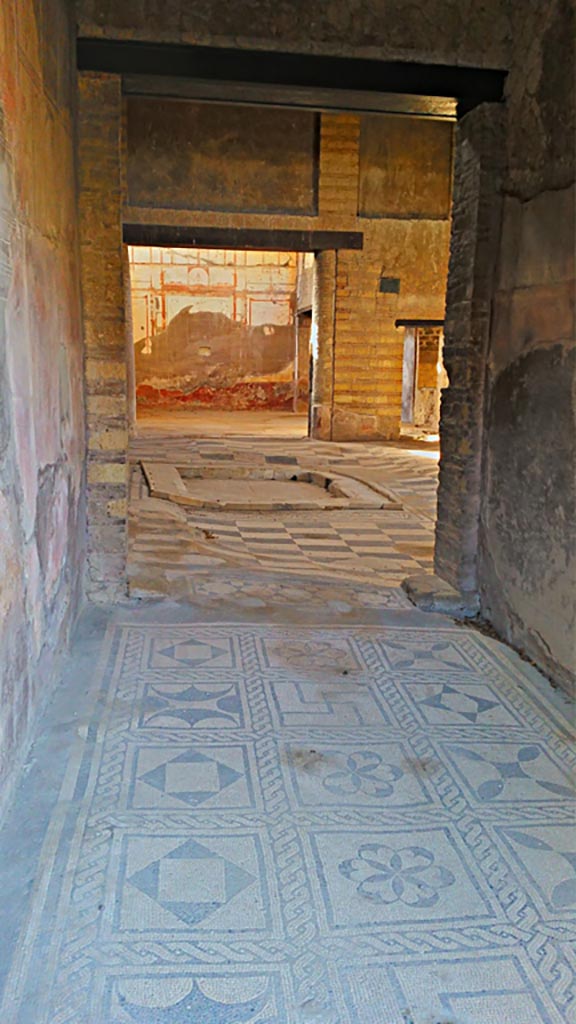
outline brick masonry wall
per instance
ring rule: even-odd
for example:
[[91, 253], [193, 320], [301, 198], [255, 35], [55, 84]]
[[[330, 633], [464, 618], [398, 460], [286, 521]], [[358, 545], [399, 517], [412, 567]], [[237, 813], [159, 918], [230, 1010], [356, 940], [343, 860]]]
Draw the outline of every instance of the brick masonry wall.
[[[335, 440], [380, 439], [394, 438], [399, 434], [401, 411], [403, 336], [393, 325], [397, 317], [443, 317], [450, 222], [441, 219], [413, 218], [409, 214], [386, 217], [385, 209], [379, 218], [358, 217], [360, 167], [358, 155], [360, 142], [361, 118], [348, 115], [324, 115], [322, 119], [322, 140], [320, 170], [320, 212], [333, 217], [354, 217], [355, 229], [364, 232], [363, 251], [341, 250], [337, 257], [332, 408], [330, 412], [331, 438]], [[381, 277], [399, 280], [398, 292], [380, 290]], [[394, 119], [395, 130], [400, 122]]]
[[[328, 423], [332, 439], [382, 439], [398, 437], [400, 425], [402, 365], [402, 333], [393, 327], [396, 317], [443, 318], [449, 239], [448, 217], [399, 215], [397, 197], [393, 216], [358, 217], [360, 162], [359, 158], [361, 117], [349, 114], [325, 114], [321, 117], [317, 217], [173, 210], [164, 209], [162, 194], [158, 194], [157, 207], [127, 207], [123, 216], [134, 223], [167, 223], [217, 227], [360, 231], [364, 236], [363, 251], [340, 250], [333, 266], [339, 268], [335, 283], [334, 338], [322, 331], [318, 334], [319, 354], [315, 376], [329, 374], [329, 383], [318, 380], [314, 388], [316, 405], [320, 394], [329, 395], [329, 405], [313, 415], [313, 434], [325, 437]], [[380, 291], [381, 276], [400, 279], [399, 294]], [[328, 283], [325, 269], [320, 277], [328, 291], [324, 306], [332, 304], [333, 284]], [[414, 127], [410, 122], [409, 146], [414, 147]], [[323, 345], [329, 345], [330, 358], [323, 353]], [[393, 121], [397, 141], [399, 118]]]
[[[323, 115], [322, 122], [319, 202], [320, 215], [355, 217], [355, 229], [364, 231], [364, 247], [362, 251], [343, 250], [337, 253], [332, 365], [327, 366], [333, 382], [330, 392], [332, 408], [323, 413], [322, 419], [331, 423], [330, 438], [336, 440], [393, 437], [399, 433], [402, 371], [402, 345], [400, 335], [394, 330], [394, 319], [397, 313], [398, 297], [379, 292], [383, 253], [390, 236], [397, 228], [395, 222], [383, 220], [374, 221], [358, 219], [360, 117], [348, 115]], [[395, 262], [393, 276], [399, 276]]]
[[442, 332], [442, 328], [420, 328], [418, 332], [418, 362], [416, 388], [436, 388], [438, 384], [438, 362]]
[[38, 4], [28, 0], [2, 0], [0, 7], [0, 811], [8, 799], [41, 706], [47, 701], [57, 677], [82, 594], [82, 568], [85, 518], [83, 496], [84, 419], [74, 144], [74, 26], [66, 3], [54, 0]]
[[127, 364], [122, 227], [121, 92], [119, 79], [115, 76], [82, 73], [79, 83], [80, 229], [84, 322], [87, 419], [87, 487], [88, 521], [87, 593], [92, 600], [103, 601], [119, 599], [126, 591], [126, 531], [128, 474], [127, 455]]

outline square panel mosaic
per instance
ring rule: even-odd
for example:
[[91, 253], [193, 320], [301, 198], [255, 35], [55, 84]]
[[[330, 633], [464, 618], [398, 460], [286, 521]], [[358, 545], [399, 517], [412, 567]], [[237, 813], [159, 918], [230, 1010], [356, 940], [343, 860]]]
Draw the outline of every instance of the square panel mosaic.
[[449, 1024], [564, 1024], [576, 1021], [574, 974], [576, 875], [572, 754], [565, 740], [571, 724], [543, 700], [532, 673], [480, 635], [456, 626], [414, 628], [414, 612], [395, 612], [382, 626], [326, 627], [142, 623], [131, 621], [111, 627], [94, 685], [94, 719], [72, 758], [47, 837], [28, 922], [20, 940], [0, 1011], [1, 1024]]

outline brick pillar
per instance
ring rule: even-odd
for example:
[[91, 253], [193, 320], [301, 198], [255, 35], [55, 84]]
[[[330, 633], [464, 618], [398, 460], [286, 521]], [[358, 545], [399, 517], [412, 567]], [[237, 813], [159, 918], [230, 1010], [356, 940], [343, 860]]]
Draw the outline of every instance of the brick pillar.
[[356, 219], [358, 206], [359, 147], [360, 129], [360, 117], [352, 114], [323, 114], [321, 118], [318, 211], [323, 220], [333, 215], [340, 221], [343, 216], [347, 215]]
[[334, 323], [337, 253], [333, 251], [326, 251], [318, 254], [315, 267], [313, 308], [312, 349], [314, 364], [311, 401], [311, 437], [322, 440], [332, 440], [332, 432], [334, 355]]
[[[344, 218], [350, 218], [350, 230], [355, 230], [358, 198], [359, 148], [360, 118], [355, 115], [339, 115], [323, 114], [321, 120], [318, 211], [323, 221], [329, 225], [331, 218], [340, 229]], [[312, 397], [311, 437], [327, 440], [331, 440], [334, 408], [334, 350], [337, 266], [342, 254], [333, 252], [319, 253], [316, 264], [314, 309], [315, 315], [313, 346], [315, 355]]]
[[134, 338], [131, 289], [129, 246], [124, 244], [122, 256], [125, 309], [126, 333], [127, 397], [127, 425], [130, 437], [135, 435], [137, 414], [136, 405], [136, 384]]
[[360, 251], [343, 251], [339, 253], [335, 312], [333, 440], [389, 439], [398, 436], [401, 413], [402, 371], [402, 337], [393, 325], [397, 313], [398, 295], [381, 294], [379, 290], [381, 271], [386, 255], [384, 242], [375, 236], [372, 226], [368, 222], [364, 231], [364, 249]]
[[482, 469], [482, 444], [485, 376], [492, 300], [501, 221], [501, 183], [504, 160], [503, 108], [485, 104], [467, 114], [457, 126], [450, 258], [445, 323], [444, 362], [449, 378], [449, 387], [442, 392], [440, 429], [441, 453], [435, 559], [435, 572], [464, 594], [474, 594], [477, 589], [477, 555]]
[[[312, 436], [335, 440], [363, 440], [397, 437], [399, 430], [401, 407], [402, 367], [402, 341], [393, 326], [398, 296], [380, 294], [379, 287], [381, 272], [387, 257], [386, 245], [381, 236], [381, 224], [375, 226], [367, 218], [362, 224], [365, 248], [361, 251], [339, 250], [334, 259], [336, 286], [334, 294], [333, 279], [327, 273], [327, 262], [318, 279], [318, 299], [324, 310], [318, 321], [319, 356], [317, 365], [313, 404]], [[358, 204], [361, 118], [356, 115], [324, 115], [321, 122], [319, 194], [319, 213], [328, 226], [331, 220], [340, 228], [345, 224], [358, 231]], [[328, 314], [331, 318], [330, 329], [326, 328]]]
[[122, 236], [121, 131], [121, 84], [119, 76], [89, 73], [79, 75], [80, 243], [84, 325], [87, 420], [87, 506], [88, 524], [87, 593], [91, 599], [101, 601], [116, 600], [126, 593], [127, 494], [128, 490], [126, 356]]

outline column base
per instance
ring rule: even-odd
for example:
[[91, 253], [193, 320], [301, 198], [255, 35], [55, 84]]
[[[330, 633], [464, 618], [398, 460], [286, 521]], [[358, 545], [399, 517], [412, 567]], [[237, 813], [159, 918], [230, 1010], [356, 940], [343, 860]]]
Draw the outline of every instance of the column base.
[[400, 435], [400, 426], [398, 418], [383, 417], [377, 414], [361, 413], [337, 408], [332, 410], [328, 405], [314, 405], [312, 409], [311, 437], [320, 440], [328, 440], [344, 442], [397, 440]]

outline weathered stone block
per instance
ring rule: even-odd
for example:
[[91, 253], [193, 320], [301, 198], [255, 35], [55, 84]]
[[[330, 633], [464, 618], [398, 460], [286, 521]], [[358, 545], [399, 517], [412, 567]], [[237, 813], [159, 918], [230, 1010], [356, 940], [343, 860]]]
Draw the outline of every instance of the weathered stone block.
[[125, 462], [112, 462], [106, 463], [92, 462], [88, 468], [88, 484], [95, 484], [103, 483], [108, 484], [125, 484], [127, 480], [127, 467]]

